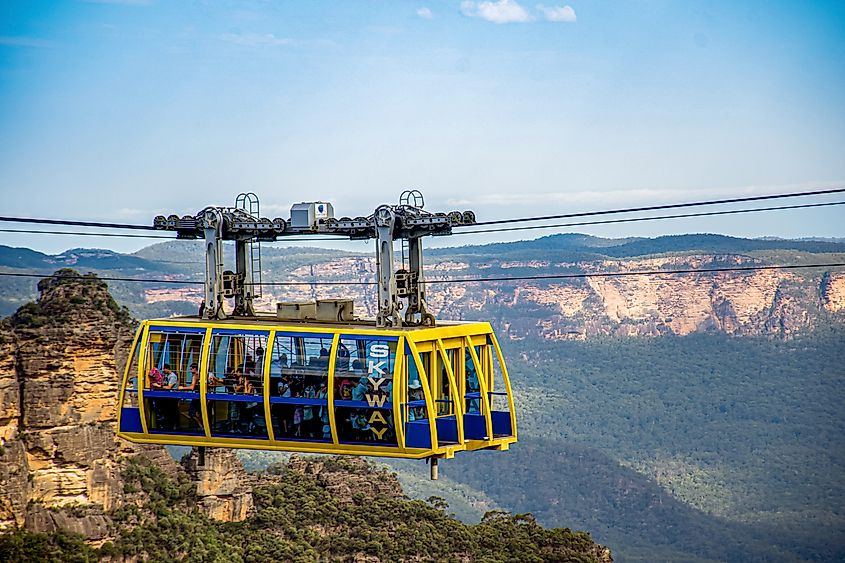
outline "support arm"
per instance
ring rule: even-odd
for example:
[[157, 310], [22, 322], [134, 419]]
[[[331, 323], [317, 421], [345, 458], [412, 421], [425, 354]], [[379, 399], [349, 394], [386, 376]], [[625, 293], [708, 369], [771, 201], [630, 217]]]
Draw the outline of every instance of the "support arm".
[[375, 222], [377, 238], [376, 255], [378, 282], [378, 310], [376, 320], [377, 326], [382, 327], [391, 326], [398, 327], [402, 326], [402, 319], [399, 313], [394, 265], [393, 237], [396, 220], [396, 215], [389, 206], [380, 206], [375, 213]]
[[205, 307], [203, 311], [203, 319], [222, 319], [226, 317], [223, 307], [223, 290], [222, 286], [223, 270], [222, 234], [223, 222], [222, 212], [215, 208], [208, 208], [203, 212], [206, 261], [204, 291], [205, 295]]

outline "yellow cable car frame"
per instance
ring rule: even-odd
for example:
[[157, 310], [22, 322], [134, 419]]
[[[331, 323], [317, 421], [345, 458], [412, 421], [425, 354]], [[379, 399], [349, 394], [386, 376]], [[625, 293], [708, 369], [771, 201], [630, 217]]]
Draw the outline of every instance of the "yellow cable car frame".
[[[203, 447], [243, 448], [294, 452], [411, 458], [452, 458], [457, 452], [484, 449], [507, 450], [517, 439], [515, 406], [509, 377], [499, 344], [489, 323], [439, 323], [437, 327], [380, 328], [364, 323], [343, 324], [287, 323], [269, 319], [215, 320], [189, 318], [143, 321], [135, 338], [122, 380], [118, 412], [118, 435], [132, 442]], [[254, 337], [266, 343], [259, 362], [259, 346], [253, 347], [252, 391], [222, 384], [223, 364], [249, 366], [246, 337]], [[160, 370], [169, 357], [167, 335], [184, 335], [175, 371], [179, 387], [167, 390], [152, 382], [151, 371]], [[306, 358], [305, 339], [330, 343], [330, 348], [321, 348], [319, 358], [295, 364], [276, 348], [288, 338], [290, 352]], [[306, 387], [312, 396], [284, 396], [285, 382], [292, 377], [311, 378], [313, 385]], [[358, 400], [350, 398], [341, 383], [358, 379]], [[301, 436], [302, 418], [310, 409], [312, 436]], [[198, 364], [197, 385], [190, 386], [186, 376], [191, 363]], [[314, 396], [312, 388], [325, 383], [324, 396]], [[221, 361], [220, 351], [226, 345], [226, 359]], [[349, 361], [355, 351], [358, 361]], [[242, 382], [249, 376], [241, 372]]]

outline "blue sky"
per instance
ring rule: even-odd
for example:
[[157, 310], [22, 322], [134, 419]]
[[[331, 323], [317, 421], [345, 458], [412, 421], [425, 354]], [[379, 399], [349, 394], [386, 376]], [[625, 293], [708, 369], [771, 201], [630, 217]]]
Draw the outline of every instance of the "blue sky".
[[[144, 223], [160, 212], [193, 213], [208, 204], [230, 204], [239, 191], [256, 191], [268, 216], [284, 216], [292, 202], [317, 199], [333, 201], [338, 215], [363, 215], [408, 187], [422, 189], [432, 210], [475, 208], [481, 220], [839, 186], [845, 186], [845, 5], [841, 2], [597, 0], [535, 3], [521, 0], [324, 2], [115, 0], [54, 2], [6, 0], [0, 3], [0, 182], [2, 214]], [[833, 208], [718, 219], [658, 222], [579, 230], [603, 236], [653, 235], [703, 231], [745, 236], [845, 236], [845, 209]], [[101, 246], [126, 251], [145, 244], [134, 240], [0, 234], [0, 242], [54, 252], [74, 246]]]

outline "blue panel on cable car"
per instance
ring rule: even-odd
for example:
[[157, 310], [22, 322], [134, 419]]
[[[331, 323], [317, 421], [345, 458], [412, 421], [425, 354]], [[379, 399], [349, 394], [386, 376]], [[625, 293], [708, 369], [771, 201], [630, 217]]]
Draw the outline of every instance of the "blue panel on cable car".
[[141, 421], [140, 412], [139, 408], [129, 408], [125, 407], [121, 409], [121, 426], [120, 430], [123, 432], [143, 432]]
[[393, 336], [366, 334], [343, 334], [342, 339], [355, 340], [378, 341], [385, 341], [394, 342], [398, 341], [398, 336]]
[[269, 331], [261, 330], [237, 329], [222, 329], [217, 328], [213, 329], [213, 335], [232, 335], [236, 336], [253, 335], [267, 335]]
[[419, 448], [430, 449], [432, 446], [428, 420], [421, 420], [406, 423], [406, 447], [411, 448]]
[[487, 439], [486, 422], [485, 417], [480, 414], [464, 414], [464, 429], [465, 439]]
[[503, 411], [492, 411], [491, 415], [493, 431], [494, 436], [507, 436], [512, 435], [511, 420], [510, 413]]
[[454, 416], [448, 416], [446, 417], [440, 417], [436, 419], [437, 434], [438, 444], [451, 443], [457, 443], [458, 439], [457, 418]]
[[163, 326], [150, 326], [149, 331], [152, 332], [177, 333], [181, 333], [204, 334], [206, 331], [206, 327], [185, 327]]

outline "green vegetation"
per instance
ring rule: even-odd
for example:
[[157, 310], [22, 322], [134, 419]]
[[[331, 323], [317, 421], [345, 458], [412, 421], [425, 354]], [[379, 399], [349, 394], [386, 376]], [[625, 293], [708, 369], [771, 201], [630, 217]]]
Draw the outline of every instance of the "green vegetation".
[[[842, 560], [845, 556], [845, 483], [841, 477], [845, 459], [845, 374], [841, 359], [845, 344], [845, 327], [836, 326], [791, 340], [728, 337], [717, 333], [677, 337], [597, 340], [588, 342], [544, 342], [533, 339], [504, 343], [517, 398], [520, 441], [509, 452], [460, 456], [441, 465], [442, 476], [471, 490], [483, 492], [488, 503], [514, 511], [531, 510], [544, 525], [565, 525], [590, 530], [599, 541], [612, 547], [617, 561], [648, 560], [659, 552], [664, 560]], [[401, 474], [424, 474], [424, 467], [391, 460], [390, 465]]]
[[[313, 476], [294, 471], [281, 463], [270, 467], [271, 473], [254, 490], [256, 513], [241, 523], [221, 523], [208, 519], [197, 510], [194, 486], [183, 477], [173, 480], [144, 458], [133, 458], [124, 474], [127, 494], [142, 494], [146, 501], [140, 507], [131, 503], [111, 514], [119, 530], [117, 538], [96, 550], [84, 544], [78, 536], [63, 534], [45, 535], [18, 531], [0, 536], [0, 561], [92, 561], [102, 558], [137, 558], [155, 561], [307, 561], [324, 560], [351, 561], [359, 556], [378, 557], [381, 561], [470, 559], [480, 561], [546, 561], [584, 563], [595, 562], [601, 553], [588, 534], [561, 528], [545, 529], [529, 514], [511, 515], [502, 511], [490, 511], [478, 525], [467, 525], [445, 514], [446, 502], [435, 498], [429, 502], [355, 492], [349, 500], [331, 493]], [[323, 459], [324, 471], [357, 474], [360, 479], [377, 480], [387, 478], [384, 470], [366, 468], [342, 458]]]

